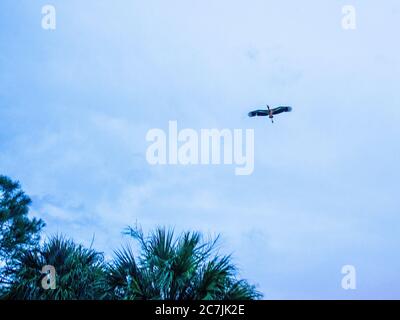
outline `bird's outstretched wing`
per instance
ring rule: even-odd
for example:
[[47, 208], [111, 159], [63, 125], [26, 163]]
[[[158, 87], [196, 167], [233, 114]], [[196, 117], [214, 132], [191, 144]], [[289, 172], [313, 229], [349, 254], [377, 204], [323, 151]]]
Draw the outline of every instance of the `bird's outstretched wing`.
[[252, 111], [248, 113], [249, 118], [250, 117], [261, 116], [267, 116], [269, 115], [268, 110], [254, 110], [256, 111]]
[[272, 109], [272, 111], [273, 115], [278, 114], [285, 112], [291, 112], [292, 110], [292, 108], [288, 106], [282, 106]]

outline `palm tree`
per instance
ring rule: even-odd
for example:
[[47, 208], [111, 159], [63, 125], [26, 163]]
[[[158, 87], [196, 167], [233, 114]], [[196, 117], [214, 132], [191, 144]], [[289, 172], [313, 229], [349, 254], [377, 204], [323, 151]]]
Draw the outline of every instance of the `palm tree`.
[[[104, 274], [104, 264], [103, 255], [91, 249], [87, 249], [75, 243], [60, 236], [55, 236], [41, 246], [34, 250], [23, 252], [19, 258], [15, 272], [15, 281], [11, 284], [3, 298], [8, 299], [58, 300], [93, 299], [99, 299], [103, 293], [102, 286]], [[42, 272], [42, 268], [47, 265], [53, 266], [56, 272], [56, 277], [55, 288], [43, 289], [42, 282], [45, 276]]]
[[119, 299], [146, 300], [152, 299], [163, 300], [245, 300], [261, 298], [261, 294], [251, 285], [247, 281], [237, 279], [237, 268], [232, 264], [230, 256], [220, 256], [216, 251], [216, 243], [219, 239], [203, 242], [201, 234], [194, 232], [186, 232], [175, 238], [173, 231], [162, 228], [158, 228], [146, 238], [142, 230], [137, 227], [127, 229], [125, 233], [130, 235], [139, 242], [140, 254], [136, 258], [131, 248], [127, 246], [115, 252], [115, 258], [108, 268], [107, 282], [106, 286], [109, 298]]

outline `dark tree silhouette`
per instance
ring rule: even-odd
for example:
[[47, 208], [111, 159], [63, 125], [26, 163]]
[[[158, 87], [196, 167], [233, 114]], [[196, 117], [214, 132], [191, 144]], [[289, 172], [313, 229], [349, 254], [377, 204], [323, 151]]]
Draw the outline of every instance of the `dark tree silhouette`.
[[201, 234], [194, 232], [187, 232], [175, 237], [173, 231], [160, 228], [146, 238], [140, 228], [128, 228], [127, 233], [137, 240], [140, 246], [140, 254], [136, 258], [130, 246], [116, 252], [114, 261], [109, 268], [109, 274], [107, 278], [110, 296], [120, 299], [146, 300], [150, 299], [173, 300], [244, 300], [261, 298], [261, 294], [251, 285], [246, 280], [237, 280], [237, 268], [233, 265], [229, 256], [219, 256], [216, 250], [216, 240], [203, 242]]
[[[103, 296], [104, 270], [104, 263], [103, 255], [92, 249], [87, 249], [80, 245], [75, 244], [72, 240], [68, 240], [61, 236], [55, 236], [34, 251], [25, 251], [18, 260], [17, 266], [15, 270], [15, 280], [5, 294], [4, 298], [8, 299], [49, 300], [83, 300], [99, 299]], [[48, 276], [42, 273], [43, 266], [53, 266], [56, 273], [54, 289], [43, 287], [43, 279]]]
[[13, 280], [15, 264], [22, 252], [32, 249], [37, 245], [40, 238], [40, 231], [45, 225], [42, 220], [28, 217], [29, 207], [31, 200], [21, 189], [19, 183], [13, 181], [8, 177], [0, 175], [0, 290], [4, 290]]

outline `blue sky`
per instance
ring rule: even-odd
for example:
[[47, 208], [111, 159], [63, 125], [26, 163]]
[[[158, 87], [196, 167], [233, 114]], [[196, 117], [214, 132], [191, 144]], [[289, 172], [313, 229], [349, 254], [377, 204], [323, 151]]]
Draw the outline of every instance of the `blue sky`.
[[[400, 100], [398, 94], [400, 75], [400, 44], [395, 38], [399, 25], [400, 4], [395, 1], [284, 1], [62, 1], [2, 0], [0, 6], [0, 172], [20, 181], [33, 200], [32, 213], [47, 221], [46, 234], [64, 233], [89, 246], [95, 233], [95, 247], [109, 255], [127, 239], [120, 234], [123, 227], [139, 222], [147, 231], [158, 225], [222, 235], [221, 250], [232, 253], [244, 277], [257, 284], [267, 299], [400, 298], [399, 256], [400, 234], [399, 164], [400, 156]], [[230, 166], [149, 166], [146, 161], [146, 132], [153, 127], [167, 129], [169, 120], [177, 120], [179, 128], [255, 128], [255, 170], [251, 176], [235, 176]], [[293, 112], [277, 118], [274, 126], [264, 119], [248, 119], [247, 112], [266, 103], [293, 106]], [[41, 29], [41, 7], [46, 4], [54, 4], [57, 14], [57, 28], [53, 32]], [[341, 267], [348, 264], [355, 265], [357, 272], [357, 290], [341, 289]], [[341, 28], [342, 8], [346, 3], [356, 7], [357, 29], [345, 31]]]

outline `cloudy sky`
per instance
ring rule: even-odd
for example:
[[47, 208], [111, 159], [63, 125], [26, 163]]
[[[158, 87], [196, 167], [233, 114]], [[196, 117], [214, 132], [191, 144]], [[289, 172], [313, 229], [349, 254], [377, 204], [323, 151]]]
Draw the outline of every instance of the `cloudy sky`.
[[[47, 224], [45, 235], [63, 233], [86, 245], [95, 237], [94, 246], [109, 255], [128, 239], [121, 235], [121, 229], [138, 221], [146, 231], [163, 224], [178, 230], [198, 230], [211, 235], [222, 234], [221, 250], [232, 254], [244, 277], [256, 284], [267, 299], [352, 298], [400, 298], [400, 201], [399, 197], [400, 127], [400, 45], [396, 33], [400, 28], [400, 5], [397, 0], [375, 1], [269, 1], [265, 0], [239, 1], [161, 1], [76, 1], [2, 0], [0, 4], [0, 172], [20, 181], [24, 189], [34, 200], [31, 214], [43, 218]], [[167, 129], [169, 120], [176, 120], [179, 128], [255, 129], [255, 169], [251, 176], [235, 176], [233, 166], [150, 166], [146, 160], [146, 133], [153, 128]], [[274, 126], [263, 118], [247, 118], [247, 111], [265, 104], [293, 106], [293, 112], [277, 117]], [[341, 269], [345, 264], [356, 267], [357, 290], [343, 290]], [[43, 30], [41, 7], [50, 3], [56, 7], [56, 30]], [[352, 4], [356, 10], [356, 30], [342, 29], [342, 6]]]

